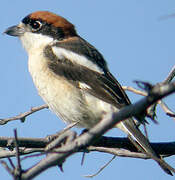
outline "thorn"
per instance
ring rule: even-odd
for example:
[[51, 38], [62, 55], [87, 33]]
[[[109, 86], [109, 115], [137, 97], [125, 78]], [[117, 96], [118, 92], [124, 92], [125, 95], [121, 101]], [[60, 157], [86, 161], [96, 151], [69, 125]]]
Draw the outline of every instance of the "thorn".
[[81, 166], [83, 166], [85, 158], [86, 152], [83, 152], [81, 162]]
[[63, 168], [63, 164], [62, 164], [58, 165], [58, 166], [61, 172], [64, 172]]
[[171, 117], [175, 117], [175, 114], [174, 114], [167, 112], [166, 114]]
[[146, 91], [147, 92], [149, 92], [153, 87], [154, 86], [150, 83], [142, 81], [139, 81], [135, 80], [134, 82], [136, 83], [138, 87]]
[[27, 117], [23, 117], [19, 119], [21, 120], [20, 121], [23, 123], [25, 122], [26, 118]]

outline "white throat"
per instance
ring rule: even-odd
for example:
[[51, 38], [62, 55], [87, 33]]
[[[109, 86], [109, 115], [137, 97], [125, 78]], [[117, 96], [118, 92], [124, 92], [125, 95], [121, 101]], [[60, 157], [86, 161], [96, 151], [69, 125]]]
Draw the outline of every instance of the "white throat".
[[23, 46], [28, 53], [33, 49], [36, 49], [44, 47], [52, 42], [53, 42], [53, 38], [49, 37], [45, 35], [29, 32], [25, 32], [23, 36], [20, 37], [21, 43], [22, 41]]

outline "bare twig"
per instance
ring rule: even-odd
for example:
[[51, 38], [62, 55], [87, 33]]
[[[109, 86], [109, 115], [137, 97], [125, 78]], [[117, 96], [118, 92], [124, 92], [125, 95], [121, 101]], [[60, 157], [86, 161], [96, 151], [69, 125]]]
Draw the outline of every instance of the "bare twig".
[[15, 128], [14, 132], [15, 142], [16, 156], [17, 162], [17, 166], [14, 174], [16, 178], [17, 176], [20, 180], [21, 176], [22, 170], [20, 158], [20, 155], [18, 143], [17, 131]]
[[[91, 151], [97, 151], [110, 153], [119, 156], [125, 157], [150, 158], [146, 154], [140, 153], [136, 150], [134, 146], [127, 140], [122, 139], [121, 144], [117, 144], [118, 145], [115, 149], [114, 146], [119, 142], [115, 138], [115, 143], [109, 144], [112, 142], [108, 139], [104, 144], [104, 137], [101, 136], [119, 122], [132, 116], [136, 116], [144, 111], [153, 104], [158, 102], [164, 97], [174, 92], [175, 92], [175, 83], [171, 83], [168, 84], [164, 83], [152, 86], [148, 96], [144, 98], [136, 103], [123, 108], [119, 112], [112, 114], [108, 114], [93, 128], [77, 137], [72, 135], [68, 134], [64, 137], [59, 137], [54, 141], [52, 145], [50, 149], [48, 145], [49, 140], [43, 137], [42, 142], [40, 141], [28, 139], [32, 143], [26, 144], [24, 143], [26, 139], [14, 138], [9, 138], [8, 140], [4, 138], [0, 138], [0, 146], [5, 147], [10, 140], [14, 143], [16, 139], [16, 144], [15, 153], [17, 157], [18, 161], [17, 168], [18, 166], [19, 170], [21, 165], [19, 155], [22, 154], [20, 147], [34, 147], [40, 148], [41, 151], [47, 150], [48, 155], [42, 160], [32, 167], [21, 174], [21, 180], [29, 179], [33, 178], [45, 170], [53, 166], [59, 165], [61, 166], [62, 164], [68, 157], [77, 152], [81, 152], [86, 150]], [[175, 144], [173, 141], [172, 143], [160, 144], [151, 144], [154, 150], [159, 154], [163, 156], [167, 156], [171, 155], [175, 153]], [[0, 123], [4, 124], [10, 121], [18, 119], [24, 121], [27, 116], [35, 112], [47, 107], [47, 105], [44, 105], [39, 108], [33, 109], [32, 107], [31, 111], [21, 114], [12, 118], [2, 119]], [[170, 82], [173, 78], [175, 73], [173, 69], [168, 78], [164, 81]], [[128, 89], [136, 92], [141, 95], [146, 95], [146, 92], [137, 91], [127, 88]], [[6, 163], [3, 163], [7, 170], [12, 173], [13, 172]], [[163, 150], [161, 149], [161, 145], [166, 149]], [[175, 170], [170, 167], [170, 169], [174, 172]], [[103, 140], [102, 146], [99, 145]], [[60, 145], [60, 148], [57, 148], [57, 145]], [[65, 140], [69, 140], [67, 144]], [[94, 146], [88, 146], [92, 144]], [[57, 153], [61, 151], [63, 153]], [[63, 141], [64, 143], [59, 144]], [[111, 144], [113, 147], [110, 147]], [[125, 148], [121, 149], [118, 148]]]
[[166, 114], [169, 116], [175, 118], [175, 114], [169, 113]]
[[[175, 120], [175, 113], [167, 106], [165, 102], [162, 101], [164, 100], [160, 100], [157, 102], [167, 115], [171, 117]], [[135, 89], [135, 88], [128, 86], [122, 86], [123, 89], [134, 93], [139, 95], [146, 96], [147, 94], [146, 92], [139, 90]], [[166, 79], [165, 78], [164, 82], [167, 82], [173, 79], [171, 78], [175, 76], [170, 73]], [[173, 68], [171, 72], [174, 74], [174, 70], [175, 71]]]
[[47, 136], [48, 141], [51, 141], [55, 139], [60, 136], [60, 135], [65, 133], [65, 132], [69, 130], [73, 127], [77, 125], [79, 122], [79, 121], [71, 123], [69, 125], [64, 128], [62, 128], [64, 129], [60, 131], [55, 134]]
[[0, 162], [4, 167], [7, 171], [7, 172], [13, 176], [13, 170], [8, 166], [6, 162], [1, 160]]
[[123, 86], [121, 87], [125, 90], [130, 91], [136, 94], [144, 96], [147, 96], [148, 93], [144, 91], [138, 90], [132, 87], [128, 86]]
[[116, 157], [115, 155], [104, 165], [94, 174], [88, 175], [84, 175], [84, 177], [92, 178], [96, 176], [101, 172], [102, 172], [102, 170], [106, 168]]
[[22, 158], [21, 157], [21, 161], [25, 160], [29, 158], [38, 157], [42, 156], [46, 154], [44, 150], [44, 149], [41, 150], [42, 152], [37, 151], [39, 152], [31, 155], [28, 155]]
[[167, 115], [171, 117], [175, 120], [175, 113], [165, 104], [167, 103], [165, 103], [161, 100], [158, 101], [158, 102], [163, 110], [164, 110]]
[[[60, 151], [58, 152], [64, 152], [64, 148], [61, 147], [60, 147], [63, 142], [65, 144], [72, 142], [76, 137], [76, 133], [72, 131], [68, 131], [68, 130], [63, 133], [60, 133], [60, 135], [50, 143], [46, 146], [45, 151], [48, 152], [52, 150], [54, 149], [54, 153], [55, 152], [56, 152]], [[58, 151], [55, 151], [57, 150], [53, 148], [57, 148], [58, 146], [61, 148], [58, 148]], [[65, 150], [68, 151], [68, 149]]]
[[[38, 163], [22, 174], [22, 179], [31, 179], [33, 178], [45, 170], [53, 166], [55, 166], [64, 162], [66, 158], [83, 148], [87, 147], [88, 145], [93, 143], [103, 134], [119, 122], [132, 116], [135, 116], [143, 111], [156, 102], [160, 99], [174, 92], [175, 92], [175, 83], [169, 83], [171, 84], [162, 85], [158, 85], [154, 86], [148, 96], [144, 98], [138, 102], [134, 104], [127, 106], [123, 108], [118, 112], [111, 115], [112, 114], [107, 114], [97, 125], [88, 131], [79, 136], [73, 141], [68, 144], [63, 145], [64, 153], [52, 153], [44, 159], [42, 160]], [[168, 167], [174, 172], [175, 172], [174, 168]]]
[[15, 169], [15, 166], [12, 160], [8, 157], [9, 158], [7, 158], [13, 170]]
[[[116, 149], [120, 149], [120, 148], [128, 150], [128, 151], [138, 153], [138, 151], [131, 143], [128, 139], [129, 138], [115, 138], [102, 136], [99, 140], [94, 142], [93, 145], [93, 150], [99, 151], [99, 148], [103, 148], [110, 153], [112, 148]], [[46, 147], [48, 143], [47, 138], [30, 138], [31, 139], [25, 138], [18, 138], [18, 142], [19, 148], [21, 145], [21, 148], [19, 150], [20, 155], [25, 155], [34, 153], [39, 152], [45, 152], [44, 146], [45, 147]], [[151, 145], [157, 153], [161, 155], [162, 156], [168, 156], [175, 155], [175, 142], [171, 142], [167, 143], [168, 142], [164, 142], [160, 143], [151, 143]], [[16, 150], [12, 151], [6, 150], [0, 150], [0, 158], [11, 157], [15, 156], [16, 154]], [[81, 152], [88, 152], [92, 150], [92, 147], [90, 150], [89, 147], [87, 149], [85, 148], [78, 150]], [[5, 142], [4, 144], [5, 138], [3, 138], [2, 142], [0, 139], [0, 146], [6, 147]], [[6, 138], [6, 140], [7, 142], [9, 138]], [[43, 139], [43, 143], [41, 143], [42, 139]], [[25, 146], [27, 148], [22, 148]], [[40, 153], [39, 157], [41, 155]], [[117, 155], [119, 154], [114, 154]]]
[[133, 152], [126, 149], [116, 148], [109, 148], [103, 147], [89, 146], [88, 149], [90, 151], [94, 151], [106, 153], [116, 155], [114, 156], [125, 157], [136, 158], [145, 159], [149, 159], [151, 158], [147, 155], [143, 153], [139, 152]]
[[175, 66], [173, 66], [172, 70], [170, 72], [167, 77], [163, 82], [166, 83], [170, 83], [175, 76]]
[[35, 107], [31, 108], [29, 111], [22, 113], [13, 117], [2, 119], [0, 119], [0, 125], [3, 125], [11, 121], [17, 120], [21, 120], [21, 122], [24, 122], [27, 116], [28, 116], [34, 113], [43, 109], [48, 108], [48, 105], [45, 104], [37, 107]]
[[86, 152], [83, 152], [81, 160], [81, 167], [83, 165], [85, 160]]
[[[19, 149], [20, 155], [26, 155], [38, 152], [43, 152], [44, 150], [44, 148], [21, 148]], [[16, 150], [10, 151], [12, 150], [0, 150], [0, 159], [5, 158], [15, 157], [16, 155]]]

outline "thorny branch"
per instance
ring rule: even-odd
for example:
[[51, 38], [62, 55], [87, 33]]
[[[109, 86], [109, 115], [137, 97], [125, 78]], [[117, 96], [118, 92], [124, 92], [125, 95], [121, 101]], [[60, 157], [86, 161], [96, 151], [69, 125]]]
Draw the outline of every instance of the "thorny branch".
[[175, 66], [173, 66], [172, 70], [170, 72], [163, 82], [166, 83], [170, 83], [173, 79], [175, 76]]
[[[167, 115], [171, 117], [175, 120], [175, 113], [169, 108], [165, 102], [162, 101], [164, 100], [161, 100], [157, 101], [157, 104], [161, 105], [160, 106], [166, 114]], [[142, 91], [129, 86], [123, 86], [123, 89], [127, 91], [130, 91], [136, 94], [142, 95], [143, 96], [147, 96], [147, 92]]]
[[9, 122], [12, 121], [17, 120], [21, 120], [21, 122], [24, 122], [27, 116], [28, 116], [34, 113], [43, 109], [48, 108], [48, 105], [45, 104], [37, 107], [35, 107], [31, 108], [29, 111], [22, 113], [13, 117], [2, 119], [0, 119], [0, 125], [4, 125]]
[[[119, 156], [131, 157], [138, 158], [150, 158], [145, 155], [145, 154], [138, 152], [134, 145], [127, 139], [129, 138], [112, 137], [108, 137], [102, 136], [90, 146], [84, 149], [80, 149], [80, 152], [84, 151], [88, 152], [93, 151], [104, 152], [113, 154]], [[18, 138], [19, 154], [22, 155], [32, 154], [38, 152], [45, 152], [45, 148], [49, 143], [50, 142], [47, 137], [45, 138]], [[155, 151], [159, 154], [164, 157], [169, 157], [167, 156], [175, 155], [175, 142], [163, 142], [159, 143], [151, 143], [151, 145]], [[16, 156], [16, 151], [15, 149], [11, 151], [4, 149], [0, 149], [0, 159], [8, 157], [12, 157]], [[0, 147], [4, 147], [3, 148], [7, 147], [8, 141], [14, 142], [16, 138], [10, 137], [0, 137]]]
[[[150, 158], [145, 154], [141, 153], [137, 151], [135, 147], [125, 138], [114, 138], [101, 136], [110, 129], [117, 123], [132, 116], [135, 116], [142, 113], [149, 107], [155, 103], [163, 104], [166, 112], [173, 114], [164, 104], [161, 99], [167, 96], [175, 91], [175, 83], [169, 83], [174, 78], [175, 74], [174, 66], [173, 69], [163, 83], [158, 84], [154, 86], [149, 93], [133, 89], [134, 88], [126, 87], [125, 89], [133, 91], [138, 94], [146, 96], [136, 103], [129, 106], [125, 107], [118, 112], [111, 115], [106, 115], [101, 122], [96, 125], [95, 127], [84, 133], [78, 136], [73, 132], [69, 131], [65, 131], [64, 134], [61, 134], [58, 139], [54, 140], [51, 144], [55, 144], [55, 149], [54, 147], [50, 148], [49, 139], [47, 138], [34, 139], [30, 138], [12, 138], [0, 137], [0, 158], [16, 156], [18, 161], [17, 167], [20, 168], [20, 179], [23, 180], [27, 179], [31, 179], [35, 177], [42, 172], [49, 168], [53, 166], [59, 165], [61, 169], [64, 162], [68, 157], [77, 152], [88, 152], [95, 151], [108, 153], [112, 154], [116, 156], [140, 158], [145, 159]], [[34, 154], [34, 156], [43, 154], [47, 153], [47, 156], [40, 161], [35, 165], [25, 171], [21, 171], [22, 167], [20, 161], [22, 160], [18, 155], [24, 155], [33, 153], [38, 151], [38, 154]], [[170, 142], [168, 143], [151, 143], [153, 149], [163, 157], [171, 156], [175, 154], [175, 142]], [[47, 108], [47, 104], [42, 106], [33, 108], [30, 111], [11, 118], [1, 120], [1, 125], [6, 123], [10, 121], [19, 119], [24, 121], [26, 117], [33, 113], [42, 109]], [[0, 162], [15, 179], [19, 176], [19, 172], [14, 174], [14, 166], [12, 162], [10, 163], [12, 168], [9, 167], [6, 162], [2, 161]], [[10, 148], [8, 150], [3, 148]]]
[[[163, 110], [165, 111], [166, 115], [170, 116], [171, 117], [175, 120], [175, 113], [166, 105], [167, 104], [162, 101], [164, 100], [160, 100], [156, 102], [156, 103], [160, 105]], [[149, 94], [145, 91], [142, 91], [134, 88], [132, 87], [127, 86], [123, 86], [123, 89], [129, 91], [130, 91], [136, 94], [144, 96], [146, 96]], [[161, 84], [167, 84], [169, 83], [174, 79], [175, 75], [175, 66], [173, 66], [173, 67], [168, 75]], [[155, 103], [153, 107], [156, 107], [156, 105]], [[150, 109], [154, 111], [155, 111], [155, 109]], [[156, 112], [153, 112], [153, 113], [154, 114]]]
[[[156, 102], [160, 99], [174, 92], [175, 92], [175, 83], [171, 83], [169, 84], [159, 84], [153, 87], [151, 91], [148, 96], [143, 98], [136, 103], [123, 108], [118, 112], [111, 115], [106, 115], [100, 123], [99, 123], [93, 128], [79, 136], [78, 137], [74, 135], [71, 139], [68, 132], [64, 135], [64, 133], [60, 139], [56, 147], [52, 150], [52, 153], [48, 153], [49, 151], [46, 152], [49, 154], [45, 158], [37, 163], [37, 164], [26, 170], [21, 175], [21, 180], [27, 179], [31, 179], [47, 169], [53, 166], [59, 165], [61, 167], [64, 162], [68, 157], [77, 152], [85, 150], [92, 150], [92, 148], [97, 141], [97, 139], [101, 137], [104, 133], [110, 129], [117, 123], [129, 117], [134, 116], [141, 113], [150, 106]], [[147, 158], [149, 157], [143, 157], [143, 154], [140, 153], [140, 156], [138, 153], [134, 155], [135, 150], [130, 152], [126, 150], [130, 150], [127, 146], [125, 151], [114, 151], [114, 147], [109, 148], [108, 152], [111, 151], [110, 153], [115, 154], [122, 156], [127, 156], [127, 152], [129, 157], [134, 157]], [[98, 145], [98, 151], [105, 152], [104, 144], [101, 148]], [[20, 148], [20, 137], [18, 140], [18, 145]], [[69, 139], [69, 143], [66, 143], [65, 139]], [[168, 154], [163, 154], [163, 156], [169, 156], [169, 151]], [[131, 151], [133, 147], [130, 143]], [[175, 143], [171, 143], [167, 145], [171, 145]], [[10, 141], [13, 142], [13, 140]]]
[[15, 169], [15, 172], [18, 179], [22, 178], [21, 177], [22, 170], [20, 156], [19, 148], [18, 143], [17, 131], [15, 128], [14, 132], [15, 140], [15, 147], [16, 153], [17, 165]]

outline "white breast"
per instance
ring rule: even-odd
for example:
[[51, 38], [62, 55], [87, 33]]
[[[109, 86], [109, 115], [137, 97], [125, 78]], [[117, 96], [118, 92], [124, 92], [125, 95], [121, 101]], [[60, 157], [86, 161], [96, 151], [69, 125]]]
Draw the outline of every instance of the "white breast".
[[[79, 121], [79, 126], [86, 127], [84, 128], [89, 128], [93, 126], [102, 119], [104, 113], [113, 111], [111, 105], [104, 102], [100, 100], [89, 94], [87, 94], [80, 88], [85, 88], [89, 88], [85, 84], [81, 84], [81, 87], [79, 88], [70, 83], [62, 77], [59, 76], [54, 73], [48, 68], [47, 63], [48, 60], [46, 58], [43, 54], [43, 50], [45, 46], [53, 42], [53, 39], [44, 35], [26, 32], [20, 39], [29, 56], [28, 66], [35, 85], [37, 89], [39, 94], [43, 99], [49, 106], [52, 111], [63, 120], [68, 123], [75, 122]], [[87, 61], [87, 59], [81, 56], [74, 53], [69, 53], [65, 50], [54, 47], [53, 50], [60, 59], [63, 55], [67, 58], [71, 58], [73, 63], [75, 62], [81, 65], [84, 65], [91, 69], [102, 73], [100, 69], [91, 62]]]
[[76, 114], [80, 111], [76, 108], [72, 108], [73, 104], [73, 103], [77, 104], [77, 102], [80, 108], [81, 97], [77, 90], [69, 83], [62, 78], [58, 76], [54, 75], [55, 74], [51, 72], [47, 66], [47, 60], [43, 57], [42, 53], [38, 54], [39, 53], [32, 53], [29, 57], [28, 66], [29, 64], [29, 70], [33, 79], [35, 85], [38, 90], [39, 94], [49, 106], [51, 110], [59, 116], [64, 120], [69, 122], [70, 121], [76, 121], [76, 117], [72, 117], [72, 113], [75, 116], [80, 116]]
[[102, 118], [105, 113], [112, 111], [112, 106], [100, 100], [89, 94], [84, 93], [78, 88], [73, 85], [64, 79], [64, 78], [57, 75], [50, 70], [47, 65], [47, 60], [40, 49], [39, 49], [29, 54], [29, 62], [28, 60], [29, 71], [32, 77], [39, 94], [43, 99], [49, 106], [52, 111], [63, 120], [68, 123], [80, 121], [79, 126], [86, 127], [84, 128], [89, 128], [95, 125]]

